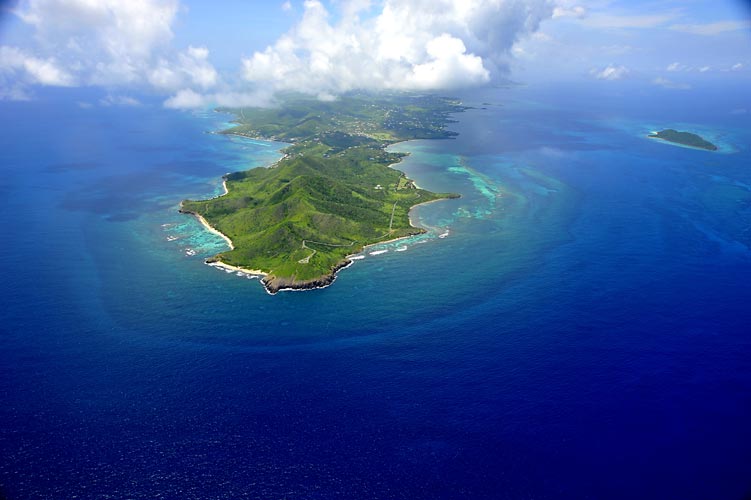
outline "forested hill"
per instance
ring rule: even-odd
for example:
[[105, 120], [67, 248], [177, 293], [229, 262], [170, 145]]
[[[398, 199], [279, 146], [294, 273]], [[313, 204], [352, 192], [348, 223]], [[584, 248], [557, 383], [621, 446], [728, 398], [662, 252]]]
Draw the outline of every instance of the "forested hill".
[[401, 172], [389, 166], [400, 161], [402, 155], [385, 151], [388, 145], [408, 139], [448, 138], [455, 134], [445, 129], [450, 113], [465, 110], [456, 100], [427, 96], [379, 96], [351, 95], [334, 102], [322, 102], [311, 98], [291, 97], [278, 108], [221, 109], [235, 115], [236, 125], [222, 133], [291, 142], [283, 158], [271, 168], [257, 168], [225, 176], [228, 194], [209, 200], [183, 202], [181, 211], [202, 216], [212, 226], [233, 240], [234, 249], [215, 256], [213, 260], [241, 268], [259, 270], [267, 274], [263, 284], [273, 293], [284, 288], [309, 288], [327, 285], [333, 280], [336, 270], [348, 263], [347, 256], [359, 251], [366, 245], [424, 232], [410, 224], [408, 214], [413, 205], [458, 195], [430, 192], [419, 188]]

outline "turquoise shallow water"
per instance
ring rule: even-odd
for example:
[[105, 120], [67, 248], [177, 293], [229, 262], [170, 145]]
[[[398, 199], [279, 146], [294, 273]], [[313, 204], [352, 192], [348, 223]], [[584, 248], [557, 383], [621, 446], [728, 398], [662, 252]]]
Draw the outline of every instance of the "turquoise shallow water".
[[[8, 498], [433, 498], [656, 498], [741, 498], [751, 490], [749, 337], [751, 184], [748, 117], [731, 112], [749, 106], [747, 91], [709, 88], [694, 107], [670, 93], [634, 93], [632, 98], [564, 88], [489, 89], [464, 97], [475, 108], [456, 116], [457, 140], [408, 142], [391, 147], [411, 154], [399, 167], [426, 189], [461, 192], [462, 198], [415, 207], [412, 219], [430, 229], [420, 237], [370, 248], [327, 289], [268, 296], [258, 282], [205, 266], [201, 259], [224, 248], [225, 242], [176, 210], [181, 199], [220, 194], [222, 173], [275, 162], [283, 145], [208, 134], [228, 119], [216, 113], [181, 114], [149, 106], [132, 109], [79, 109], [69, 93], [44, 95], [39, 102], [1, 104], [6, 119], [1, 140], [4, 244], [0, 246], [3, 302], [0, 319], [0, 450], [0, 492]], [[728, 148], [717, 154], [666, 146], [643, 138], [643, 131], [677, 125], [714, 137]]]

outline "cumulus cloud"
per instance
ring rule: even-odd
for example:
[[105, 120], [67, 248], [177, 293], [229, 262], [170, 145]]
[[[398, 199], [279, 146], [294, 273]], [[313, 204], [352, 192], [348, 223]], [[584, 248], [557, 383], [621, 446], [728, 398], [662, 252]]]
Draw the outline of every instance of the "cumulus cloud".
[[597, 79], [614, 81], [615, 80], [620, 80], [626, 77], [630, 74], [630, 70], [624, 66], [616, 66], [611, 64], [606, 67], [602, 69], [593, 69], [589, 72]]
[[[324, 99], [352, 89], [447, 89], [485, 84], [505, 74], [515, 42], [536, 31], [541, 21], [553, 16], [554, 3], [560, 3], [577, 15], [583, 11], [566, 0], [339, 0], [326, 7], [320, 0], [304, 0], [300, 19], [290, 30], [264, 50], [255, 52], [241, 61], [241, 82], [225, 82], [211, 63], [208, 47], [190, 46], [180, 52], [172, 47], [174, 21], [180, 8], [178, 0], [22, 0], [14, 13], [34, 30], [34, 44], [26, 53], [12, 47], [2, 47], [1, 72], [23, 77], [15, 94], [21, 99], [29, 85], [100, 85], [110, 89], [146, 87], [172, 96], [164, 104], [173, 107], [193, 107], [235, 99], [244, 102], [264, 101], [274, 92], [286, 90], [302, 91]], [[281, 9], [293, 13], [298, 5], [288, 1], [280, 2]]]
[[75, 69], [85, 83], [110, 85], [142, 81], [145, 68], [149, 66], [155, 51], [165, 46], [173, 37], [171, 26], [178, 8], [177, 0], [129, 0], [125, 2], [117, 0], [26, 0], [15, 13], [25, 22], [33, 27], [41, 51], [58, 54], [66, 59], [68, 66]]
[[190, 86], [204, 92], [219, 84], [219, 75], [210, 62], [208, 48], [191, 46], [179, 53], [170, 45], [173, 37], [172, 27], [179, 7], [178, 0], [27, 0], [22, 2], [14, 13], [34, 30], [34, 56], [11, 47], [0, 47], [0, 64], [7, 73], [9, 67], [24, 76], [23, 83], [64, 86], [81, 85], [101, 85], [109, 88], [134, 86], [153, 87], [158, 91], [173, 92]]
[[274, 104], [273, 93], [266, 89], [260, 89], [255, 91], [249, 92], [226, 91], [207, 93], [200, 93], [188, 88], [179, 91], [164, 102], [165, 107], [173, 109], [194, 109], [220, 106], [268, 107]]
[[219, 79], [218, 73], [208, 60], [209, 52], [207, 48], [190, 46], [187, 50], [179, 54], [175, 59], [169, 60], [162, 58], [147, 71], [147, 81], [157, 88], [172, 91], [191, 85], [206, 90], [216, 85]]
[[269, 86], [277, 90], [295, 90], [317, 95], [335, 94], [354, 89], [442, 89], [484, 84], [504, 72], [511, 48], [518, 39], [535, 31], [541, 21], [552, 16], [552, 5], [546, 0], [385, 0], [375, 14], [363, 18], [362, 14], [372, 9], [371, 2], [363, 0], [342, 3], [337, 16], [332, 16], [319, 0], [306, 0], [301, 21], [271, 46], [243, 60], [243, 77], [249, 83], [260, 86]]
[[487, 82], [490, 77], [488, 70], [484, 67], [482, 58], [472, 54], [468, 54], [464, 43], [459, 39], [447, 34], [443, 34], [431, 40], [426, 45], [426, 52], [430, 58], [426, 63], [414, 65], [404, 81], [406, 87], [423, 89], [446, 88], [469, 86]]
[[57, 61], [53, 58], [42, 58], [36, 57], [19, 48], [8, 46], [0, 46], [0, 71], [11, 77], [19, 78], [28, 83], [50, 86], [72, 86], [75, 82], [71, 74], [61, 67]]
[[202, 95], [190, 89], [182, 89], [173, 96], [167, 99], [164, 104], [166, 108], [181, 109], [200, 108], [207, 104], [206, 98]]

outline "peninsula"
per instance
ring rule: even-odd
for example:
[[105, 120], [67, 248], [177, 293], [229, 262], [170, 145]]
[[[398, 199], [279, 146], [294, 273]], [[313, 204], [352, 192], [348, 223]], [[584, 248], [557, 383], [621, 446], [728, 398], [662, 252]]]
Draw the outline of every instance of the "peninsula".
[[292, 144], [283, 150], [284, 157], [272, 166], [228, 174], [224, 178], [226, 194], [212, 199], [196, 201], [186, 200], [181, 203], [180, 212], [196, 215], [202, 223], [227, 238], [231, 249], [207, 259], [207, 263], [263, 276], [262, 283], [272, 295], [280, 290], [320, 288], [329, 285], [334, 280], [337, 271], [351, 263], [349, 257], [369, 245], [421, 233], [426, 230], [411, 225], [409, 210], [418, 204], [460, 196], [452, 193], [434, 193], [420, 188], [402, 172], [390, 167], [405, 155], [386, 151], [387, 146], [404, 140], [449, 138], [457, 134], [446, 130], [450, 114], [466, 109], [457, 100], [430, 96], [348, 94], [331, 103], [300, 96], [287, 96], [278, 108], [222, 108], [218, 110], [234, 114], [234, 126], [221, 133], [288, 142]]
[[711, 151], [715, 151], [718, 149], [715, 145], [696, 134], [685, 132], [677, 131], [673, 129], [667, 129], [649, 135], [648, 138], [653, 138], [660, 139], [677, 144]]

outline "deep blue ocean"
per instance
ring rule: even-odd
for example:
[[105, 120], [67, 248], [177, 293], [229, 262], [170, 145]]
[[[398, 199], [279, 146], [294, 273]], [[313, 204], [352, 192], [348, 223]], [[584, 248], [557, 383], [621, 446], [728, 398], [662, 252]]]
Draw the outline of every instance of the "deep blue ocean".
[[[273, 163], [284, 145], [216, 135], [230, 117], [210, 111], [191, 113], [165, 110], [156, 102], [133, 108], [95, 106], [97, 95], [71, 91], [42, 93], [32, 102], [0, 102], [0, 228], [0, 499], [235, 499], [745, 499], [751, 494], [751, 94], [747, 89], [721, 87], [676, 91], [621, 86], [616, 89], [551, 86], [475, 91], [459, 97], [474, 108], [455, 116], [456, 140], [418, 141], [391, 146], [412, 153], [399, 167], [426, 189], [460, 192], [464, 197], [417, 207], [412, 218], [430, 230], [425, 236], [369, 249], [327, 289], [268, 295], [258, 282], [204, 265], [203, 258], [225, 249], [223, 241], [176, 211], [180, 200], [220, 194], [222, 173]], [[651, 131], [669, 127], [697, 132], [721, 146], [718, 153], [667, 145], [645, 137]]]

